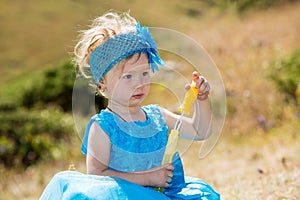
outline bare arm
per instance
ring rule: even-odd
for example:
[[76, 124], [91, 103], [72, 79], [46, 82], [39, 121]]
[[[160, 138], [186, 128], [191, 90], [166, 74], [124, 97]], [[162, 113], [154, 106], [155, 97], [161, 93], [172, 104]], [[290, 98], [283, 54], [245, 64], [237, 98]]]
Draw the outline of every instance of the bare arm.
[[[212, 117], [210, 101], [209, 96], [208, 98], [209, 92], [209, 86], [206, 80], [202, 77], [200, 77], [198, 85], [200, 88], [200, 92], [197, 99], [194, 104], [195, 111], [193, 117], [191, 118], [183, 116], [182, 119], [182, 125], [180, 129], [180, 137], [192, 140], [203, 140], [209, 137], [211, 133], [212, 121]], [[168, 127], [173, 128], [177, 120], [180, 116], [173, 113], [161, 107], [161, 110], [165, 118]]]
[[168, 182], [170, 182], [173, 175], [173, 169], [174, 169], [173, 165], [169, 164], [144, 171], [133, 172], [127, 173], [129, 172], [121, 172], [109, 169], [108, 167], [109, 163], [111, 147], [110, 139], [107, 135], [95, 121], [91, 127], [89, 135], [88, 146], [88, 152], [86, 160], [87, 168], [87, 173], [92, 174], [104, 176], [116, 176], [122, 178], [126, 180], [143, 186], [164, 187], [168, 187]]

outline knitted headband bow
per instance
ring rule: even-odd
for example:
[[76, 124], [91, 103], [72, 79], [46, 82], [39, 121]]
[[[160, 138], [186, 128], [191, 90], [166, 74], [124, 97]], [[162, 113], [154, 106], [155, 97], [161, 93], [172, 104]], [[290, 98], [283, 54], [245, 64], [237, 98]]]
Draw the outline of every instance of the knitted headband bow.
[[147, 27], [141, 27], [139, 23], [136, 26], [136, 33], [129, 33], [117, 35], [109, 39], [101, 45], [96, 48], [91, 54], [90, 59], [90, 67], [91, 71], [94, 81], [98, 84], [110, 69], [119, 62], [123, 59], [134, 54], [139, 53], [148, 53], [149, 62], [152, 72], [158, 71], [158, 65], [164, 65], [163, 61], [162, 61], [157, 52], [156, 45], [149, 32]]

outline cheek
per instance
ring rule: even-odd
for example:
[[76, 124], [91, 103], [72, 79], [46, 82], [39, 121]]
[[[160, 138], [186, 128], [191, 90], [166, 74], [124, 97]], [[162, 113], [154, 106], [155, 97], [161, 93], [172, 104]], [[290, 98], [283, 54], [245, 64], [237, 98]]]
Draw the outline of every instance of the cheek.
[[107, 94], [111, 99], [114, 95], [114, 97], [119, 94], [122, 90], [119, 89], [120, 85], [117, 81], [109, 80], [107, 81], [106, 90]]
[[147, 95], [150, 91], [150, 83], [146, 84], [144, 86], [144, 91]]
[[130, 87], [131, 86], [121, 81], [118, 81], [111, 89], [111, 94], [115, 97], [121, 98], [125, 98], [133, 94], [134, 90]]

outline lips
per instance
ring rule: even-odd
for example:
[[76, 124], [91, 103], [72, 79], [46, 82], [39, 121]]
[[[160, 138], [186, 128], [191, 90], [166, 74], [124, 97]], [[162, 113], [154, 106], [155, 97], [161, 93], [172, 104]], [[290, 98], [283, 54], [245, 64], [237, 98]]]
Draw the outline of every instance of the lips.
[[143, 98], [144, 94], [136, 94], [132, 96], [132, 97], [136, 99], [140, 99]]

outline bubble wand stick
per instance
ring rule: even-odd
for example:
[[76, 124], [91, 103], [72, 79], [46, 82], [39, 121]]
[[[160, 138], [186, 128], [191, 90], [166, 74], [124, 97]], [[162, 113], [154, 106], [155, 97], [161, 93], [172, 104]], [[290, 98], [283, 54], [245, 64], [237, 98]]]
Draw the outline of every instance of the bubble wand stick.
[[[191, 85], [190, 83], [190, 87], [186, 93], [183, 102], [179, 108], [179, 110], [181, 113], [180, 117], [177, 120], [174, 126], [174, 129], [172, 129], [168, 137], [168, 140], [162, 162], [162, 165], [169, 163], [171, 163], [177, 147], [179, 132], [180, 128], [182, 124], [182, 116], [185, 115], [189, 115], [191, 109], [196, 99], [199, 92], [199, 88], [196, 88], [196, 83], [199, 78], [199, 73], [195, 71], [194, 73], [193, 71], [193, 79]], [[158, 188], [158, 192], [159, 191], [163, 192], [165, 190], [162, 188]]]

